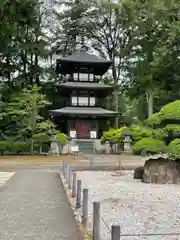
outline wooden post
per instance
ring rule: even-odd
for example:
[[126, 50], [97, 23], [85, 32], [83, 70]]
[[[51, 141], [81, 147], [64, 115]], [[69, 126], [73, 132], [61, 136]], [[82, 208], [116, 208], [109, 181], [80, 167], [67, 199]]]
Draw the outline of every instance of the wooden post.
[[118, 225], [112, 225], [111, 230], [111, 240], [120, 240], [120, 226]]
[[72, 190], [72, 198], [75, 198], [76, 196], [76, 182], [77, 184], [76, 177], [76, 172], [73, 172], [73, 177]]
[[83, 189], [83, 199], [82, 214], [82, 224], [83, 224], [85, 229], [89, 228], [88, 227], [88, 189]]
[[76, 203], [76, 207], [77, 209], [81, 207], [81, 192], [82, 184], [81, 180], [77, 180], [77, 188]]
[[93, 205], [93, 238], [91, 239], [96, 240], [100, 240], [100, 202], [94, 202]]
[[72, 187], [72, 172], [70, 168], [69, 167], [68, 178], [68, 189], [71, 189]]

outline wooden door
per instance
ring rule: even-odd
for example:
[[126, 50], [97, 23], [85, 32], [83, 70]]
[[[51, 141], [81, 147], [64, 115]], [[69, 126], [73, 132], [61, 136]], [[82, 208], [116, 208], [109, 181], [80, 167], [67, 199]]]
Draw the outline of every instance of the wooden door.
[[76, 128], [77, 138], [83, 138], [81, 139], [88, 138], [89, 138], [89, 123], [88, 121], [84, 121], [80, 120], [79, 122], [77, 119], [76, 124]]

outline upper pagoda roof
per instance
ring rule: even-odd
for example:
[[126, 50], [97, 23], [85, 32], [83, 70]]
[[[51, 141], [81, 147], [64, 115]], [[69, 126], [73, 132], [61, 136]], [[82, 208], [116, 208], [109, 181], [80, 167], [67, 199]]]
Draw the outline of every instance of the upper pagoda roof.
[[61, 58], [57, 60], [57, 66], [56, 70], [58, 73], [67, 74], [74, 70], [73, 69], [73, 68], [79, 66], [92, 68], [94, 69], [94, 73], [97, 75], [103, 75], [108, 69], [112, 63], [112, 61], [101, 58], [95, 55], [92, 55], [86, 52], [76, 52], [78, 53], [73, 53], [73, 54], [64, 58]]

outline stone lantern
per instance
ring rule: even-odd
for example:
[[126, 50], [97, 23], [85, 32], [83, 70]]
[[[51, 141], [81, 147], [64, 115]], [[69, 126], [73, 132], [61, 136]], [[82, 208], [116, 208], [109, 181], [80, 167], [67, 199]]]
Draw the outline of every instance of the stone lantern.
[[124, 147], [124, 152], [129, 153], [133, 152], [132, 151], [131, 144], [132, 140], [131, 139], [132, 135], [130, 131], [128, 130], [124, 132], [124, 141], [123, 139]]
[[56, 138], [56, 134], [60, 132], [58, 131], [54, 128], [51, 130], [51, 141], [49, 153], [51, 155], [58, 155], [60, 154], [59, 149], [59, 143]]

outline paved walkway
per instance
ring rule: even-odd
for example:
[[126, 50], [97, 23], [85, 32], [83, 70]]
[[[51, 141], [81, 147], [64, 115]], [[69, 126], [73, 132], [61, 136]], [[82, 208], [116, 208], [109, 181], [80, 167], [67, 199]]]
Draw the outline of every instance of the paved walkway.
[[4, 186], [0, 188], [0, 239], [3, 240], [77, 240], [81, 239], [80, 233], [76, 226], [76, 222], [73, 216], [71, 208], [68, 204], [66, 196], [59, 177], [57, 173], [50, 172], [30, 171], [22, 170], [24, 171], [18, 171]]

